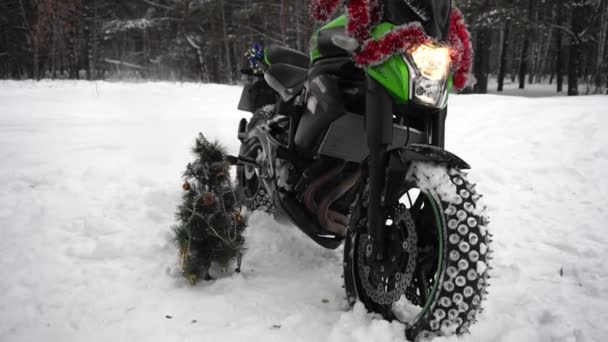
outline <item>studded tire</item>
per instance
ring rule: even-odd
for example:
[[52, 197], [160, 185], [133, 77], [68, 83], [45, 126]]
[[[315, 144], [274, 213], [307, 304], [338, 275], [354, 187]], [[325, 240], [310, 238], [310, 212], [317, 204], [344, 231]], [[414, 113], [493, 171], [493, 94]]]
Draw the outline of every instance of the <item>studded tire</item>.
[[[407, 338], [413, 341], [426, 341], [441, 336], [460, 335], [466, 333], [482, 311], [482, 302], [486, 298], [490, 267], [488, 263], [491, 259], [490, 243], [491, 237], [487, 230], [488, 219], [485, 215], [485, 207], [481, 204], [479, 195], [464, 173], [456, 169], [429, 163], [414, 163], [407, 174], [407, 183], [415, 185], [433, 204], [436, 227], [415, 227], [420, 232], [426, 229], [436, 229], [436, 264], [431, 281], [433, 291], [429, 291], [424, 303], [413, 303], [421, 308], [419, 313], [410, 321], [405, 321]], [[351, 303], [360, 300], [368, 310], [379, 313], [389, 320], [400, 320], [393, 310], [393, 306], [387, 306], [375, 302], [366, 293], [359, 278], [358, 265], [361, 261], [356, 250], [365, 236], [365, 227], [357, 227], [351, 219], [351, 226], [348, 233], [344, 250], [344, 272], [345, 288]], [[352, 217], [359, 222], [366, 213], [362, 199], [366, 196], [363, 192], [353, 208]], [[418, 252], [418, 262], [422, 253]]]
[[[236, 170], [237, 182], [237, 190], [242, 201], [249, 211], [253, 211], [260, 210], [272, 214], [276, 211], [271, 197], [264, 188], [258, 176], [251, 174], [255, 171], [248, 166], [238, 165]], [[274, 115], [274, 105], [267, 105], [256, 110], [248, 123], [247, 128], [248, 133], [255, 126], [268, 120]], [[257, 152], [261, 147], [256, 139], [251, 139], [241, 143], [240, 154], [253, 159], [257, 159]]]

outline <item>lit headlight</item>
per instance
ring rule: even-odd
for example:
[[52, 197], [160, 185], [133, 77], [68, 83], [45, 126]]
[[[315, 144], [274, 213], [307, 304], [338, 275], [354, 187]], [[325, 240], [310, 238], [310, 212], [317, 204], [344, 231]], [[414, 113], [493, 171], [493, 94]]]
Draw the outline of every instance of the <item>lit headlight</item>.
[[414, 77], [413, 88], [413, 97], [417, 102], [439, 108], [444, 107], [447, 94], [447, 81], [450, 69], [450, 58], [449, 49], [445, 47], [425, 45], [421, 45], [408, 52], [414, 64], [417, 73]]

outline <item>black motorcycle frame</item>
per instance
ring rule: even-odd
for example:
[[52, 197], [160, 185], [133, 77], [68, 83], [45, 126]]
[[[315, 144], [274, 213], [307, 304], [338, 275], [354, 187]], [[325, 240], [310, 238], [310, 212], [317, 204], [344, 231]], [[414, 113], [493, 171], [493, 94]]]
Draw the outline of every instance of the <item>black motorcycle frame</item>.
[[[393, 203], [397, 194], [392, 190], [401, 188], [410, 164], [414, 161], [431, 161], [456, 166], [461, 169], [468, 169], [469, 165], [458, 157], [444, 150], [447, 108], [441, 110], [424, 108], [411, 104], [397, 105], [382, 85], [366, 75], [364, 88], [365, 108], [364, 113], [339, 113], [325, 132], [321, 145], [309, 150], [298, 149], [296, 142], [299, 124], [306, 107], [309, 84], [296, 96], [287, 101], [281, 92], [274, 92], [263, 78], [258, 78], [244, 87], [238, 109], [253, 112], [266, 105], [275, 104], [275, 115], [273, 119], [258, 125], [250, 132], [246, 131], [246, 121], [242, 121], [239, 127], [239, 139], [244, 142], [248, 139], [258, 139], [263, 147], [266, 159], [264, 166], [242, 156], [234, 158], [233, 162], [253, 166], [260, 170], [260, 177], [267, 191], [271, 194], [278, 210], [277, 217], [287, 217], [300, 229], [320, 245], [333, 249], [341, 245], [342, 237], [329, 235], [298, 200], [298, 194], [279, 188], [276, 169], [277, 159], [292, 163], [301, 171], [314, 166], [315, 159], [325, 155], [334, 158], [338, 156], [346, 162], [358, 162], [362, 164], [369, 189], [367, 232], [373, 239], [373, 251], [377, 260], [382, 260], [385, 246], [384, 226], [385, 209], [383, 203]], [[342, 62], [328, 60], [315, 65], [309, 72], [308, 80], [326, 73]], [[271, 133], [274, 125], [289, 120], [287, 143], [279, 141]], [[331, 129], [338, 124], [343, 124], [342, 129]], [[416, 121], [416, 125], [403, 124]], [[319, 135], [313, 131], [310, 136]]]

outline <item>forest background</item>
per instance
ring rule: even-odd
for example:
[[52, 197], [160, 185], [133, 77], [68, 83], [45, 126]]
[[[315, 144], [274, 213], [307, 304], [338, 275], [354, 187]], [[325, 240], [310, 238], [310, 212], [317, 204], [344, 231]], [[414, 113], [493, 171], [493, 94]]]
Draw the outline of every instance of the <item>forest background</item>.
[[[310, 35], [318, 26], [310, 19], [308, 1], [296, 0], [0, 0], [0, 79], [131, 79], [193, 81], [234, 84], [244, 81], [239, 72], [244, 66], [243, 52], [254, 42], [285, 45], [307, 52]], [[554, 83], [555, 91], [576, 95], [580, 93], [603, 93], [608, 86], [608, 0], [459, 0], [452, 3], [463, 11], [471, 31], [475, 53], [473, 70], [477, 83], [468, 92], [487, 93], [490, 79], [495, 80], [498, 92], [508, 83], [524, 88], [529, 83]]]

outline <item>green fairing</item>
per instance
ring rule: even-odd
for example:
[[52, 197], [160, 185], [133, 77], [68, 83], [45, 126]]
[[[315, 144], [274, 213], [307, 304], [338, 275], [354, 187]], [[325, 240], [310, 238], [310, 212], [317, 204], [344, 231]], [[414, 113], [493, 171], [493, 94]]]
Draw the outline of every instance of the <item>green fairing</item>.
[[[383, 85], [396, 100], [398, 104], [408, 102], [409, 96], [409, 72], [407, 66], [401, 56], [393, 56], [383, 64], [378, 66], [372, 67], [367, 70], [371, 77]], [[329, 29], [337, 27], [344, 27], [347, 23], [347, 17], [342, 15], [323, 26], [319, 30], [315, 31], [311, 39], [311, 46], [310, 57], [313, 62], [317, 59], [323, 57], [317, 47], [317, 42], [320, 30]], [[395, 26], [389, 23], [381, 23], [375, 27], [372, 32], [372, 36], [377, 39], [381, 37]]]
[[267, 66], [270, 66], [271, 64], [270, 60], [268, 58], [268, 50], [266, 49], [264, 49], [264, 61]]
[[[453, 76], [451, 73], [448, 78], [447, 89], [448, 97], [451, 92], [453, 88]], [[446, 100], [447, 102], [447, 97]]]
[[317, 59], [321, 57], [323, 57], [318, 49], [312, 49], [310, 52], [310, 58], [313, 62]]
[[[401, 55], [396, 55], [391, 57], [386, 61], [379, 65], [367, 68], [368, 75], [385, 87], [399, 105], [408, 102], [410, 95], [410, 74], [408, 66]], [[312, 62], [321, 57], [323, 57], [317, 47], [317, 41], [320, 30], [344, 26], [347, 24], [347, 16], [341, 15], [318, 30], [315, 31], [311, 39], [311, 46], [310, 57]], [[376, 26], [372, 31], [372, 37], [376, 39], [380, 39], [395, 27], [393, 23], [383, 22]], [[451, 74], [448, 80], [448, 95], [453, 87], [453, 79]]]
[[347, 19], [345, 15], [342, 15], [323, 26], [321, 29], [328, 29], [337, 27], [341, 27], [346, 26], [347, 22]]
[[347, 20], [346, 15], [341, 15], [314, 32], [311, 38], [310, 44], [311, 48], [310, 53], [310, 58], [312, 62], [321, 57], [322, 55], [317, 47], [317, 42], [320, 30], [329, 29], [337, 27], [342, 27], [346, 26]]
[[[396, 55], [391, 57], [385, 62], [379, 65], [368, 68], [367, 71], [370, 76], [386, 88], [398, 104], [406, 103], [409, 99], [409, 70], [406, 63], [401, 55]], [[372, 31], [372, 35], [375, 39], [379, 39], [395, 27], [393, 24], [385, 22], [376, 26]]]

